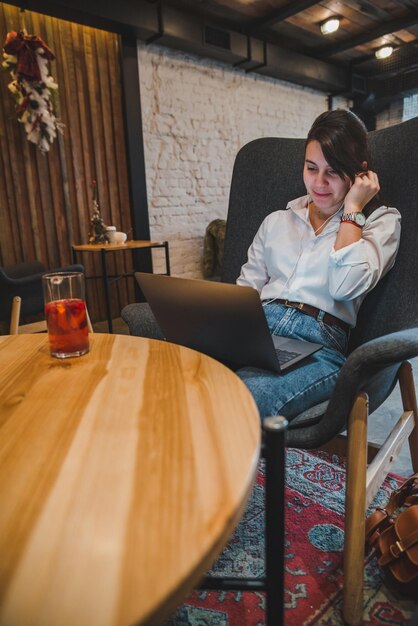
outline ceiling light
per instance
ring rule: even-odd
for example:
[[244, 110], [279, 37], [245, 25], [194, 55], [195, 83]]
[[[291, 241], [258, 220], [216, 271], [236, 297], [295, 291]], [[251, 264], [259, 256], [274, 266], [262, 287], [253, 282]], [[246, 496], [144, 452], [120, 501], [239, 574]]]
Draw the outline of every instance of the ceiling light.
[[340, 19], [335, 17], [333, 17], [321, 23], [320, 27], [322, 34], [326, 35], [334, 32], [338, 30], [340, 23]]
[[377, 59], [382, 59], [387, 58], [391, 56], [393, 52], [393, 48], [391, 45], [387, 45], [380, 48], [375, 51], [375, 55]]

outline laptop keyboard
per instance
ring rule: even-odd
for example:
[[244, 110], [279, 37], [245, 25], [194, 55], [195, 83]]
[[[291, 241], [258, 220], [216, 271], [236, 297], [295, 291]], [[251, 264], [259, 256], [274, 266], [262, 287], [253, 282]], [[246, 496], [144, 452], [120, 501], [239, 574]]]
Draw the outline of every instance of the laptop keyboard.
[[281, 349], [277, 349], [276, 352], [280, 365], [283, 365], [294, 358], [298, 356], [301, 353], [288, 351]]

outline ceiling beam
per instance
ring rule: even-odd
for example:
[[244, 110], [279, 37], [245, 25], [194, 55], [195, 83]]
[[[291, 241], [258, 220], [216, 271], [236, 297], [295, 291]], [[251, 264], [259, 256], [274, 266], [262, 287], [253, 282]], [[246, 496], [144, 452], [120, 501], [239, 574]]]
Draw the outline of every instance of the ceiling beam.
[[267, 28], [273, 25], [307, 9], [314, 5], [318, 4], [318, 0], [295, 0], [290, 2], [286, 5], [270, 13], [266, 16], [251, 21], [245, 28], [246, 34], [254, 34], [262, 29]]
[[[386, 10], [382, 9], [375, 4], [373, 0], [353, 0], [344, 0], [344, 4], [348, 6], [356, 11], [361, 11], [362, 14], [378, 21], [379, 22], [384, 22], [391, 18], [391, 14]], [[359, 4], [362, 4], [360, 9]]]
[[325, 46], [321, 49], [319, 49], [316, 55], [320, 58], [328, 57], [371, 41], [380, 37], [403, 29], [418, 23], [418, 11], [416, 10], [406, 16], [385, 22], [381, 24], [376, 28], [369, 30], [349, 39], [336, 43]]
[[129, 0], [120, 0], [113, 2], [98, 0], [6, 0], [11, 4], [27, 10], [39, 12], [54, 17], [114, 32], [133, 39], [137, 38], [146, 40], [158, 31], [158, 18], [156, 6], [143, 0], [137, 0], [133, 2]]

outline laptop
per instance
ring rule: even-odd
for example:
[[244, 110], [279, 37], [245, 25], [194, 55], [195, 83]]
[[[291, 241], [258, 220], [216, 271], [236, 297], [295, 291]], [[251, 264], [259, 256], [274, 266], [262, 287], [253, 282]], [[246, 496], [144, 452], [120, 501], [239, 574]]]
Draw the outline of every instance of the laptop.
[[135, 277], [157, 320], [165, 337], [168, 341], [194, 349], [210, 356], [235, 369], [245, 366], [251, 366], [276, 372], [282, 372], [322, 348], [321, 344], [314, 343], [272, 335], [269, 330], [258, 292], [253, 288], [231, 284], [195, 279], [179, 278], [164, 275], [136, 272]]

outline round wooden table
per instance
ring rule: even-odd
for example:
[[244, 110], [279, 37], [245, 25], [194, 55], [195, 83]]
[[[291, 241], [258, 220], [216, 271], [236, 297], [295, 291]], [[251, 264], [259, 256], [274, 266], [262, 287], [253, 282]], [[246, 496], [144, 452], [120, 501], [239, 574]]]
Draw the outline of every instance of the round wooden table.
[[194, 351], [168, 343], [128, 336], [93, 334], [90, 353], [80, 358], [61, 360], [50, 357], [46, 335], [0, 337], [0, 623], [15, 626], [96, 626], [162, 623], [194, 587], [222, 549], [243, 512], [257, 468], [261, 432], [257, 408], [244, 384], [229, 370], [212, 359]]

